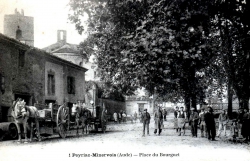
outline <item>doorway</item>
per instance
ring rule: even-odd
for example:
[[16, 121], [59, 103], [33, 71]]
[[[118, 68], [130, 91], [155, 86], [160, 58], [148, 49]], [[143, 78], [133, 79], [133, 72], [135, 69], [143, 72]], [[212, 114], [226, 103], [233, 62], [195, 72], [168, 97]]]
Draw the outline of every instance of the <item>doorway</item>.
[[14, 96], [16, 101], [18, 97], [19, 98], [23, 99], [26, 103], [26, 105], [31, 106], [32, 104], [31, 100], [31, 96], [28, 94], [15, 94]]

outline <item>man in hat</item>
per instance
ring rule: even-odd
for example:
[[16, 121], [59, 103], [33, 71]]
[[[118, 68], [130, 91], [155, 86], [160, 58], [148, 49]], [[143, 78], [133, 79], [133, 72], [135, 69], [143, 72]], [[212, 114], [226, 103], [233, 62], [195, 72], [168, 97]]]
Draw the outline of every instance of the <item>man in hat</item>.
[[201, 133], [201, 137], [204, 137], [204, 130], [205, 132], [205, 137], [207, 137], [207, 133], [205, 119], [205, 112], [204, 108], [201, 108], [201, 112], [199, 114], [199, 123], [198, 123], [200, 126]]
[[163, 115], [162, 110], [160, 106], [157, 107], [159, 108], [155, 111], [154, 115], [155, 125], [154, 135], [155, 134], [157, 133], [157, 129], [160, 129], [158, 131], [158, 135], [160, 135], [162, 131], [163, 125]]
[[199, 118], [198, 113], [194, 110], [196, 109], [192, 107], [191, 109], [190, 118], [189, 116], [189, 121], [191, 128], [192, 137], [197, 137], [197, 127]]
[[242, 129], [243, 117], [244, 113], [242, 108], [240, 108], [238, 114], [237, 118], [238, 126], [238, 135], [241, 139], [243, 136], [241, 134]]
[[226, 126], [229, 120], [228, 115], [226, 113], [226, 109], [222, 109], [221, 113], [220, 114], [218, 119], [219, 125], [219, 127], [217, 137], [220, 137], [221, 132], [224, 130], [224, 136], [226, 136]]
[[215, 123], [213, 111], [212, 107], [209, 106], [208, 109], [208, 111], [205, 115], [205, 121], [207, 128], [208, 136], [208, 140], [210, 140], [215, 141], [216, 131], [215, 127]]
[[147, 109], [144, 109], [144, 113], [143, 111], [141, 118], [143, 125], [143, 135], [141, 136], [145, 137], [145, 128], [147, 128], [147, 133], [149, 136], [149, 131], [150, 117], [151, 119], [149, 112], [148, 114]]

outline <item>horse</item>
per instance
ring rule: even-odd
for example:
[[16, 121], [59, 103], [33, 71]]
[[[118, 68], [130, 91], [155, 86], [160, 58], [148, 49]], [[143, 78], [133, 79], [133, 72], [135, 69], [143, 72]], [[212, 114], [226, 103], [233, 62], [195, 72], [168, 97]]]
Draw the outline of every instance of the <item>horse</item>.
[[18, 134], [18, 143], [21, 143], [22, 139], [21, 138], [21, 124], [23, 125], [24, 133], [25, 138], [24, 143], [28, 143], [27, 132], [27, 126], [29, 122], [30, 124], [31, 129], [30, 136], [30, 140], [32, 143], [33, 139], [33, 134], [34, 132], [33, 127], [33, 123], [37, 124], [36, 125], [37, 133], [38, 137], [38, 141], [41, 141], [40, 133], [39, 128], [39, 123], [37, 117], [38, 119], [39, 114], [37, 108], [33, 106], [26, 106], [26, 102], [25, 102], [19, 98], [15, 101], [14, 102], [12, 108], [12, 115], [17, 126]]
[[89, 125], [90, 121], [90, 120], [92, 116], [91, 115], [91, 111], [86, 108], [83, 107], [83, 106], [75, 104], [73, 104], [73, 106], [71, 110], [71, 116], [72, 116], [77, 127], [77, 132], [76, 132], [78, 136], [78, 130], [80, 125], [82, 124], [83, 128], [82, 134], [83, 133], [84, 135], [84, 130], [86, 127], [86, 135], [88, 132], [88, 127], [90, 124]]

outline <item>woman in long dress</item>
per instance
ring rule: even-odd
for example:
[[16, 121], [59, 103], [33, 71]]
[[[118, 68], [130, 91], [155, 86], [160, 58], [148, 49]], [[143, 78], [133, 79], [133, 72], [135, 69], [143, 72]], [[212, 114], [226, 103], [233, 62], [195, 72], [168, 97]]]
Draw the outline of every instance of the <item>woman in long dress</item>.
[[185, 133], [185, 122], [187, 115], [186, 117], [186, 113], [183, 109], [183, 107], [180, 107], [180, 111], [178, 113], [177, 117], [178, 121], [178, 125], [179, 135], [177, 136], [181, 136], [181, 129], [183, 129], [183, 136]]
[[175, 109], [174, 114], [174, 130], [175, 128], [177, 133], [178, 131], [178, 119], [177, 118], [179, 110], [179, 109], [178, 105]]

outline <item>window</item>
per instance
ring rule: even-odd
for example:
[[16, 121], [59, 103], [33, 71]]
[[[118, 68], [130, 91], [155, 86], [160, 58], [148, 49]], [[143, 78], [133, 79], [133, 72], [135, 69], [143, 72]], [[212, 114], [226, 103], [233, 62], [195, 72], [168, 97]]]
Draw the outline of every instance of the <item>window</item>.
[[19, 67], [24, 67], [25, 61], [25, 50], [19, 50]]
[[55, 95], [55, 78], [53, 74], [48, 74], [48, 95]]
[[67, 77], [67, 85], [68, 89], [67, 87], [68, 91], [68, 94], [75, 94], [75, 78], [73, 77], [69, 77], [71, 76]]

